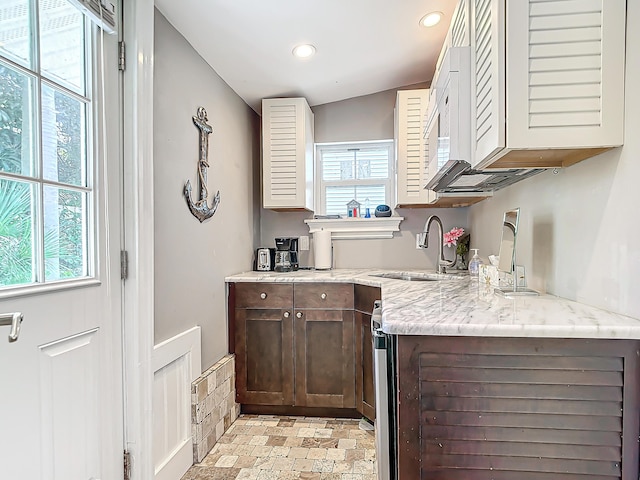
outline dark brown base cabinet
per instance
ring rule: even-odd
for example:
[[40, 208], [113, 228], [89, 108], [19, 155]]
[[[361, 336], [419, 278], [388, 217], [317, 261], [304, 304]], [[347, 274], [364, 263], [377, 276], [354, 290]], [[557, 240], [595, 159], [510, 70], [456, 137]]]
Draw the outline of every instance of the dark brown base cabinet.
[[356, 358], [356, 407], [362, 415], [372, 421], [375, 419], [375, 397], [373, 363], [373, 350], [371, 330], [371, 317], [375, 300], [380, 300], [381, 296], [380, 288], [360, 285], [354, 285], [355, 296]]
[[295, 327], [295, 406], [339, 408], [355, 408], [354, 334], [354, 317], [353, 310], [296, 310]]
[[625, 340], [544, 339], [399, 336], [397, 360], [398, 390], [398, 463], [400, 480], [553, 480], [638, 479], [639, 391], [639, 341]]
[[[318, 408], [337, 415], [344, 411], [352, 417], [362, 409], [356, 398], [356, 367], [361, 370], [363, 346], [359, 345], [362, 329], [359, 323], [356, 329], [354, 306], [354, 284], [308, 283], [239, 283], [229, 283], [230, 351], [236, 354], [236, 380], [237, 400], [247, 412], [311, 412]], [[365, 376], [370, 376], [371, 385], [366, 387], [367, 398], [371, 398], [373, 382], [370, 337], [368, 346], [364, 346], [364, 353], [368, 355]], [[288, 406], [299, 410], [273, 409]]]
[[293, 286], [289, 284], [267, 284], [237, 283], [230, 293], [235, 298], [234, 319], [230, 342], [235, 344], [236, 364], [236, 389], [238, 402], [259, 405], [292, 405], [294, 401], [294, 387], [293, 383], [294, 369], [293, 316], [292, 312], [293, 296]]

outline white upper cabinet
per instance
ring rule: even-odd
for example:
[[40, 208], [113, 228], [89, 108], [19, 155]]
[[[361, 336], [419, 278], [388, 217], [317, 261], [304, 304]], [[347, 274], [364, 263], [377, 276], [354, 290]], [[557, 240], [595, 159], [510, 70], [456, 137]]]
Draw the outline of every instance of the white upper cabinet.
[[[427, 121], [425, 132], [425, 150], [427, 169], [426, 184], [438, 174], [448, 161], [456, 159], [472, 163], [471, 132], [471, 91], [470, 8], [468, 0], [460, 0], [454, 12], [444, 44], [436, 65], [436, 70], [432, 80], [429, 103], [426, 115]], [[465, 206], [484, 199], [486, 195], [463, 193], [442, 194], [428, 190], [431, 206]]]
[[472, 130], [475, 154], [473, 165], [479, 168], [545, 167], [567, 166], [623, 143], [625, 27], [625, 0], [473, 0], [472, 19], [474, 125]]
[[[441, 169], [448, 160], [463, 160], [471, 163], [471, 134], [470, 107], [471, 103], [470, 92], [470, 54], [469, 47], [452, 47], [447, 49], [442, 63], [442, 67], [436, 81], [435, 92], [435, 99], [436, 103], [430, 117], [429, 130], [435, 128], [437, 132], [437, 169]], [[435, 173], [430, 167], [430, 173]]]
[[472, 45], [473, 58], [472, 71], [472, 89], [474, 105], [473, 132], [475, 148], [473, 166], [479, 165], [482, 160], [489, 158], [505, 147], [505, 69], [504, 26], [505, 18], [504, 0], [473, 0]]
[[313, 211], [313, 171], [314, 135], [313, 114], [305, 98], [262, 99], [262, 161], [263, 207], [267, 209], [282, 210], [306, 210]]
[[394, 122], [396, 157], [396, 206], [417, 206], [429, 203], [429, 192], [423, 188], [426, 181], [425, 148], [425, 142], [423, 138], [424, 122], [424, 115], [429, 99], [429, 89], [417, 89], [415, 90], [401, 90], [397, 92]]

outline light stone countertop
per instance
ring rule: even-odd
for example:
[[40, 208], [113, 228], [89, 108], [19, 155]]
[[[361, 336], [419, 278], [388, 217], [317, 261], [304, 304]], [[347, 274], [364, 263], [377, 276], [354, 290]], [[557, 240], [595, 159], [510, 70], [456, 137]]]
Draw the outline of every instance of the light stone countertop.
[[[504, 298], [493, 293], [493, 287], [466, 276], [454, 276], [450, 279], [438, 281], [404, 281], [370, 276], [388, 272], [401, 272], [401, 270], [361, 269], [336, 269], [328, 271], [302, 270], [284, 273], [250, 271], [226, 277], [226, 282], [345, 282], [380, 287], [383, 307], [382, 316], [382, 330], [388, 334], [410, 335], [525, 337], [574, 338], [640, 339], [640, 320], [618, 314], [550, 295], [542, 295], [535, 297]], [[406, 273], [429, 273], [423, 270], [412, 270]]]

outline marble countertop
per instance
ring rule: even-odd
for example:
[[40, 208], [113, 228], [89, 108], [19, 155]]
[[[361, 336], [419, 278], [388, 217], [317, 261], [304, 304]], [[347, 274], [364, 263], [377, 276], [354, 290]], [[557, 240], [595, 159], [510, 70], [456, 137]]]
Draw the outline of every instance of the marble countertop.
[[[229, 276], [225, 280], [229, 282], [345, 282], [380, 287], [383, 306], [382, 317], [382, 330], [388, 334], [409, 335], [581, 338], [640, 339], [640, 320], [618, 314], [550, 295], [528, 297], [506, 298], [493, 293], [493, 287], [465, 275], [457, 276], [438, 281], [409, 281], [384, 278], [373, 276], [378, 274], [401, 271], [374, 269], [336, 269], [328, 271], [316, 271], [304, 270], [284, 273], [251, 271]], [[413, 270], [404, 273], [424, 274], [429, 272], [421, 270]]]

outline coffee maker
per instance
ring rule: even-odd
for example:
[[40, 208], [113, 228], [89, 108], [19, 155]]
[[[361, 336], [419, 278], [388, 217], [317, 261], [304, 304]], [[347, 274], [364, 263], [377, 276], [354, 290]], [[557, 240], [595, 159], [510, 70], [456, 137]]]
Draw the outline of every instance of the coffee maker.
[[286, 272], [298, 270], [299, 266], [298, 253], [298, 237], [276, 237], [275, 240], [276, 247], [275, 256], [275, 263], [274, 270], [280, 272]]

